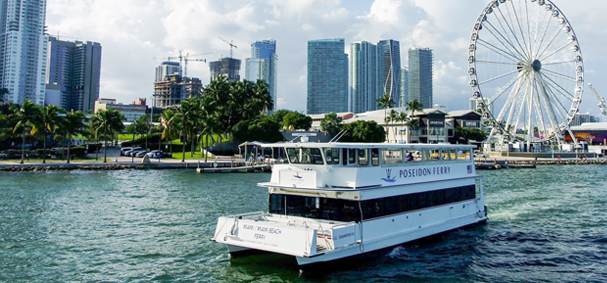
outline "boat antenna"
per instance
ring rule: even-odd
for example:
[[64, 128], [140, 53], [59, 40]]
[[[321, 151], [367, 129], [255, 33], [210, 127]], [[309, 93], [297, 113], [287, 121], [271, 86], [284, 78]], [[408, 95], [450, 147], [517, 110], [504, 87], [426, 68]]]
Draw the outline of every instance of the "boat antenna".
[[341, 130], [334, 138], [329, 141], [329, 143], [337, 142], [349, 131], [345, 130]]

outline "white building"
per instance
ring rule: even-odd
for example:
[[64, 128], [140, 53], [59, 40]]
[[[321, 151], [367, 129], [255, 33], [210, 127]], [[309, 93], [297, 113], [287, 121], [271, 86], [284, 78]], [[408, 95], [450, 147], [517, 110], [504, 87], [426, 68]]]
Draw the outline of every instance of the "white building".
[[9, 93], [5, 99], [17, 104], [22, 104], [24, 100], [29, 100], [38, 105], [45, 105], [46, 66], [48, 36], [44, 34], [45, 30], [46, 0], [1, 0], [0, 5], [0, 87], [8, 89]]
[[121, 104], [117, 104], [115, 99], [107, 99], [99, 98], [95, 103], [95, 113], [100, 110], [106, 110], [111, 108], [115, 109], [121, 113], [124, 117], [125, 121], [130, 122], [134, 121], [138, 119], [142, 116], [146, 115], [147, 108], [145, 99], [137, 99], [137, 101], [130, 105]]

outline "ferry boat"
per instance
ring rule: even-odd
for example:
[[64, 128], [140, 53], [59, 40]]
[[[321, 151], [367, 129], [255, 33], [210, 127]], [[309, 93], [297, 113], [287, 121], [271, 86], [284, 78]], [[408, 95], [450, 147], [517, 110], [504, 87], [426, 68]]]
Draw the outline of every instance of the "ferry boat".
[[481, 179], [476, 173], [473, 158], [473, 145], [353, 143], [280, 143], [262, 145], [267, 148], [280, 149], [286, 156], [285, 162], [273, 165], [270, 181], [257, 185], [268, 189], [269, 197], [268, 211], [219, 217], [214, 237], [210, 240], [226, 245], [231, 256], [254, 251], [262, 251], [295, 257], [300, 267], [347, 258], [391, 247], [464, 227], [485, 223], [487, 218]]

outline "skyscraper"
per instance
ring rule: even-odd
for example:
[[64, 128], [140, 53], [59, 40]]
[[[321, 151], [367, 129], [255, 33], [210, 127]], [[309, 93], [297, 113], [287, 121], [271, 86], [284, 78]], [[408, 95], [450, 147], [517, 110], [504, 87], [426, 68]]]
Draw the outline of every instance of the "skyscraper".
[[181, 75], [180, 64], [177, 62], [168, 61], [164, 61], [160, 66], [156, 67], [156, 77], [155, 81], [157, 82], [165, 80], [166, 77], [170, 75], [179, 74]]
[[377, 45], [380, 63], [380, 82], [382, 85], [382, 92], [380, 96], [387, 94], [392, 98], [395, 106], [399, 106], [400, 102], [401, 90], [400, 92], [401, 85], [400, 81], [401, 75], [400, 45], [398, 41], [393, 40], [382, 40]]
[[409, 79], [410, 85], [410, 99], [412, 100], [416, 99], [421, 103], [423, 108], [431, 108], [433, 105], [433, 51], [429, 48], [414, 48], [409, 50], [409, 69], [410, 75]]
[[260, 79], [265, 81], [268, 86], [268, 89], [275, 106], [277, 101], [277, 62], [278, 58], [276, 52], [276, 41], [273, 39], [254, 42], [256, 43], [251, 44], [251, 58], [246, 59], [245, 68], [245, 79], [254, 82]]
[[48, 97], [46, 100], [47, 104], [56, 104], [57, 99], [52, 96], [58, 94], [52, 90], [60, 90], [60, 107], [67, 110], [83, 111], [94, 110], [95, 101], [99, 98], [101, 61], [102, 48], [100, 44], [95, 42], [85, 42], [77, 41], [73, 42], [60, 40], [54, 37], [49, 37], [49, 45], [47, 60], [47, 78], [46, 82], [49, 87]]
[[348, 112], [361, 113], [377, 109], [377, 100], [383, 92], [383, 85], [379, 83], [378, 77], [379, 75], [377, 46], [371, 43], [365, 41], [355, 42], [350, 45], [349, 60], [349, 87]]
[[334, 112], [345, 112], [348, 108], [348, 56], [344, 53], [345, 49], [345, 39], [324, 39], [318, 40], [308, 41], [308, 63], [307, 86], [307, 114], [320, 114]]
[[409, 94], [410, 96], [409, 85], [409, 69], [407, 68], [401, 68], [401, 90], [400, 103], [399, 107], [406, 107], [406, 104], [410, 101]]
[[235, 80], [237, 81], [241, 79], [239, 73], [241, 65], [241, 60], [237, 59], [229, 58], [221, 58], [219, 61], [209, 62], [211, 74], [211, 81], [215, 80], [219, 76], [225, 76], [229, 80]]
[[1, 0], [0, 5], [0, 87], [8, 89], [9, 95], [4, 98], [20, 105], [25, 100], [30, 100], [39, 105], [43, 105], [45, 100], [46, 61], [48, 37], [45, 33], [46, 0]]

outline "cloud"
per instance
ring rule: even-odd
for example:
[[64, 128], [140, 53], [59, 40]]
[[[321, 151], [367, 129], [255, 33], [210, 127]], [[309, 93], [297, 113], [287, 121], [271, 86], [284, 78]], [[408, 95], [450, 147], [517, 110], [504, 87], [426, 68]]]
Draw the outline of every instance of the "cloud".
[[[361, 40], [376, 42], [383, 39], [395, 39], [401, 41], [401, 63], [407, 64], [407, 49], [417, 46], [433, 48], [435, 61], [434, 101], [448, 105], [453, 110], [462, 108], [471, 91], [467, 77], [467, 49], [472, 26], [489, 1], [451, 0], [387, 0], [363, 1], [355, 0], [238, 0], [224, 1], [202, 0], [47, 0], [47, 23], [49, 32], [101, 43], [103, 50], [102, 61], [101, 96], [113, 98], [126, 103], [133, 101], [136, 97], [152, 97], [155, 68], [165, 57], [177, 55], [180, 50], [188, 54], [213, 53], [197, 57], [212, 61], [230, 55], [230, 46], [219, 37], [231, 42], [238, 47], [232, 49], [235, 58], [243, 59], [241, 74], [244, 77], [244, 59], [250, 57], [250, 44], [257, 40], [272, 38], [277, 40], [278, 68], [278, 107], [301, 111], [306, 111], [307, 41], [324, 38], [346, 38], [346, 44]], [[601, 12], [607, 9], [607, 3], [588, 0], [561, 1], [557, 3], [567, 16], [577, 34], [585, 58], [586, 80], [593, 83], [599, 92], [607, 93], [607, 84], [602, 85], [607, 57], [602, 47], [607, 45], [607, 30], [600, 28], [607, 26], [607, 20]], [[201, 62], [189, 62], [187, 75], [201, 78], [204, 83], [208, 83], [210, 75], [208, 64]], [[581, 109], [596, 112], [596, 99], [587, 92]]]

